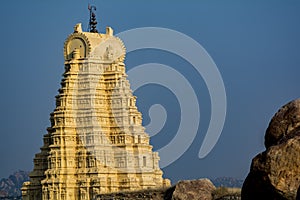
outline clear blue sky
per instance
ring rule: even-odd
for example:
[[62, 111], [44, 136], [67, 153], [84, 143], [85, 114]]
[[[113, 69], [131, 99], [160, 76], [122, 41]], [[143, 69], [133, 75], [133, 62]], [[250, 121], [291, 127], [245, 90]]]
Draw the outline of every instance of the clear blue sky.
[[[216, 63], [223, 78], [227, 95], [227, 114], [224, 128], [218, 143], [208, 156], [200, 160], [197, 155], [209, 122], [210, 114], [210, 104], [209, 95], [201, 76], [193, 76], [194, 73], [186, 62], [169, 53], [153, 50], [130, 53], [125, 60], [128, 69], [136, 65], [151, 62], [155, 62], [181, 66], [181, 73], [187, 77], [195, 88], [201, 107], [201, 117], [200, 128], [196, 138], [186, 153], [178, 160], [171, 165], [163, 169], [165, 176], [175, 181], [182, 179], [193, 179], [203, 177], [213, 178], [221, 176], [244, 178], [249, 170], [251, 159], [258, 153], [264, 150], [263, 141], [264, 133], [273, 114], [284, 104], [299, 97], [300, 93], [299, 87], [300, 61], [299, 51], [300, 41], [300, 0], [244, 1], [224, 0], [176, 1], [127, 1], [105, 0], [85, 1], [81, 0], [51, 1], [25, 1], [7, 0], [1, 2], [0, 11], [1, 33], [2, 43], [0, 51], [1, 59], [1, 72], [0, 77], [1, 93], [0, 106], [1, 110], [0, 121], [0, 152], [1, 164], [0, 177], [6, 177], [17, 169], [31, 170], [34, 155], [42, 145], [42, 138], [49, 123], [49, 115], [55, 107], [55, 96], [60, 86], [61, 76], [64, 70], [63, 51], [64, 40], [73, 32], [73, 26], [79, 22], [83, 22], [83, 28], [87, 28], [88, 16], [87, 3], [92, 3], [97, 6], [98, 29], [103, 32], [106, 26], [112, 26], [116, 33], [134, 28], [151, 26], [169, 28], [183, 33], [191, 37], [203, 46]], [[141, 112], [147, 113], [147, 106], [154, 103], [168, 104], [169, 112], [174, 115], [161, 132], [150, 140], [155, 150], [166, 144], [176, 130], [180, 113], [174, 111], [179, 103], [169, 98], [173, 96], [164, 88], [160, 88], [155, 85], [143, 88], [149, 92], [138, 90], [136, 93]], [[145, 125], [150, 118], [144, 113]], [[164, 97], [159, 99], [154, 96]]]

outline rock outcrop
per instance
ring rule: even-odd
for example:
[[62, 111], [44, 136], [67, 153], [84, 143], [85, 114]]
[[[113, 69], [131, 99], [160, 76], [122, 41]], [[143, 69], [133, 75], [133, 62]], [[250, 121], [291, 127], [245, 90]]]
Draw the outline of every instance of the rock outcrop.
[[277, 145], [281, 143], [285, 140], [294, 137], [295, 132], [295, 128], [296, 129], [300, 127], [300, 99], [291, 102], [282, 107], [275, 115], [272, 119], [266, 131], [265, 138], [265, 145], [267, 149], [272, 146]]
[[271, 121], [265, 135], [265, 142], [266, 150], [255, 157], [252, 161], [250, 172], [247, 177], [243, 185], [242, 192], [242, 200], [255, 199], [289, 200], [296, 199], [297, 191], [300, 184], [300, 158], [299, 154], [300, 150], [300, 99], [291, 102], [282, 107], [274, 116]]
[[212, 193], [216, 188], [209, 179], [201, 179], [197, 180], [193, 180], [181, 181], [175, 185], [167, 189], [148, 190], [133, 192], [125, 192], [110, 194], [106, 194], [98, 195], [96, 199], [99, 200], [115, 199], [130, 200], [148, 199], [155, 200], [190, 200], [212, 200]]
[[208, 179], [199, 179], [201, 180], [196, 180], [182, 181], [178, 182], [175, 186], [175, 189], [172, 196], [172, 200], [185, 200], [189, 199], [198, 200], [211, 200], [212, 198], [212, 192], [216, 189], [212, 182]]

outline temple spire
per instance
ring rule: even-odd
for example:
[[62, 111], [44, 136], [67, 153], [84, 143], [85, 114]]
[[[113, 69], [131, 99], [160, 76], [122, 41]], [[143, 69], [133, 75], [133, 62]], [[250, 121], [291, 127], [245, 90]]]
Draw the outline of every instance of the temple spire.
[[[157, 152], [153, 152], [149, 136], [142, 125], [142, 116], [136, 105], [136, 98], [133, 94], [127, 76], [124, 61], [126, 50], [123, 42], [113, 35], [113, 30], [108, 26], [105, 34], [97, 33], [83, 32], [80, 24], [76, 24], [73, 32], [66, 40], [64, 44], [65, 71], [62, 78], [59, 94], [55, 96], [56, 107], [50, 115], [50, 125], [43, 139], [43, 145], [40, 152], [35, 154], [33, 170], [30, 174], [30, 181], [23, 184], [22, 191], [22, 200], [89, 200], [96, 199], [99, 194], [160, 188], [170, 186], [170, 180], [162, 178], [163, 173], [159, 167], [159, 156]], [[91, 31], [95, 29], [95, 23], [91, 23]]]
[[96, 15], [94, 11], [96, 11], [96, 7], [95, 6], [91, 6], [89, 3], [88, 8], [89, 12], [90, 10], [90, 16], [88, 28], [88, 32], [97, 33], [98, 33], [98, 30], [96, 28], [97, 23], [96, 19]]

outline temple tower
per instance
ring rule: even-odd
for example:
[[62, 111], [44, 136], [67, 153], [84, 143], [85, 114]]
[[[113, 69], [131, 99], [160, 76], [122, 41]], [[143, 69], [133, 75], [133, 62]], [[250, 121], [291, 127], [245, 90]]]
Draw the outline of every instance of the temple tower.
[[111, 27], [106, 27], [106, 33], [90, 32], [83, 32], [80, 23], [74, 27], [74, 31], [66, 40], [64, 46], [65, 69], [59, 93], [56, 97], [56, 108], [50, 115], [51, 124], [43, 138], [44, 144], [41, 148], [40, 153], [36, 154], [34, 160], [34, 168], [30, 175], [30, 182], [25, 182], [22, 189], [23, 200], [92, 200], [97, 194], [124, 191], [128, 191], [169, 186], [171, 181], [162, 178], [162, 172], [158, 166], [159, 157], [157, 153], [152, 151], [152, 147], [149, 143], [149, 138], [142, 125], [142, 117], [136, 106], [136, 98], [132, 93], [129, 82], [126, 77], [124, 61], [126, 52], [122, 41], [113, 35], [113, 31]]

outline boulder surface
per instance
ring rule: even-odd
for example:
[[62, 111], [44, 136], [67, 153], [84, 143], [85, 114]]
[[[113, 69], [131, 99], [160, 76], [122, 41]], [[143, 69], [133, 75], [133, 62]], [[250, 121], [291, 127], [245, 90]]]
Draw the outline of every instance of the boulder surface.
[[187, 180], [178, 182], [175, 186], [175, 189], [172, 195], [172, 200], [192, 200], [190, 199], [197, 200], [212, 200], [212, 192], [216, 189], [212, 182], [208, 179], [201, 179], [199, 180]]
[[147, 190], [131, 192], [123, 192], [107, 194], [101, 194], [96, 197], [97, 200], [119, 199], [126, 200], [143, 200], [141, 199], [148, 200], [212, 200], [212, 192], [216, 189], [212, 182], [208, 179], [200, 179], [196, 180], [190, 180], [180, 181], [172, 187], [166, 188], [159, 188], [155, 190]]
[[265, 135], [265, 142], [266, 150], [255, 157], [252, 161], [250, 171], [242, 187], [242, 200], [255, 199], [289, 200], [296, 199], [297, 191], [300, 184], [300, 104], [300, 100], [298, 99], [289, 103], [284, 106], [275, 114], [270, 123]]

